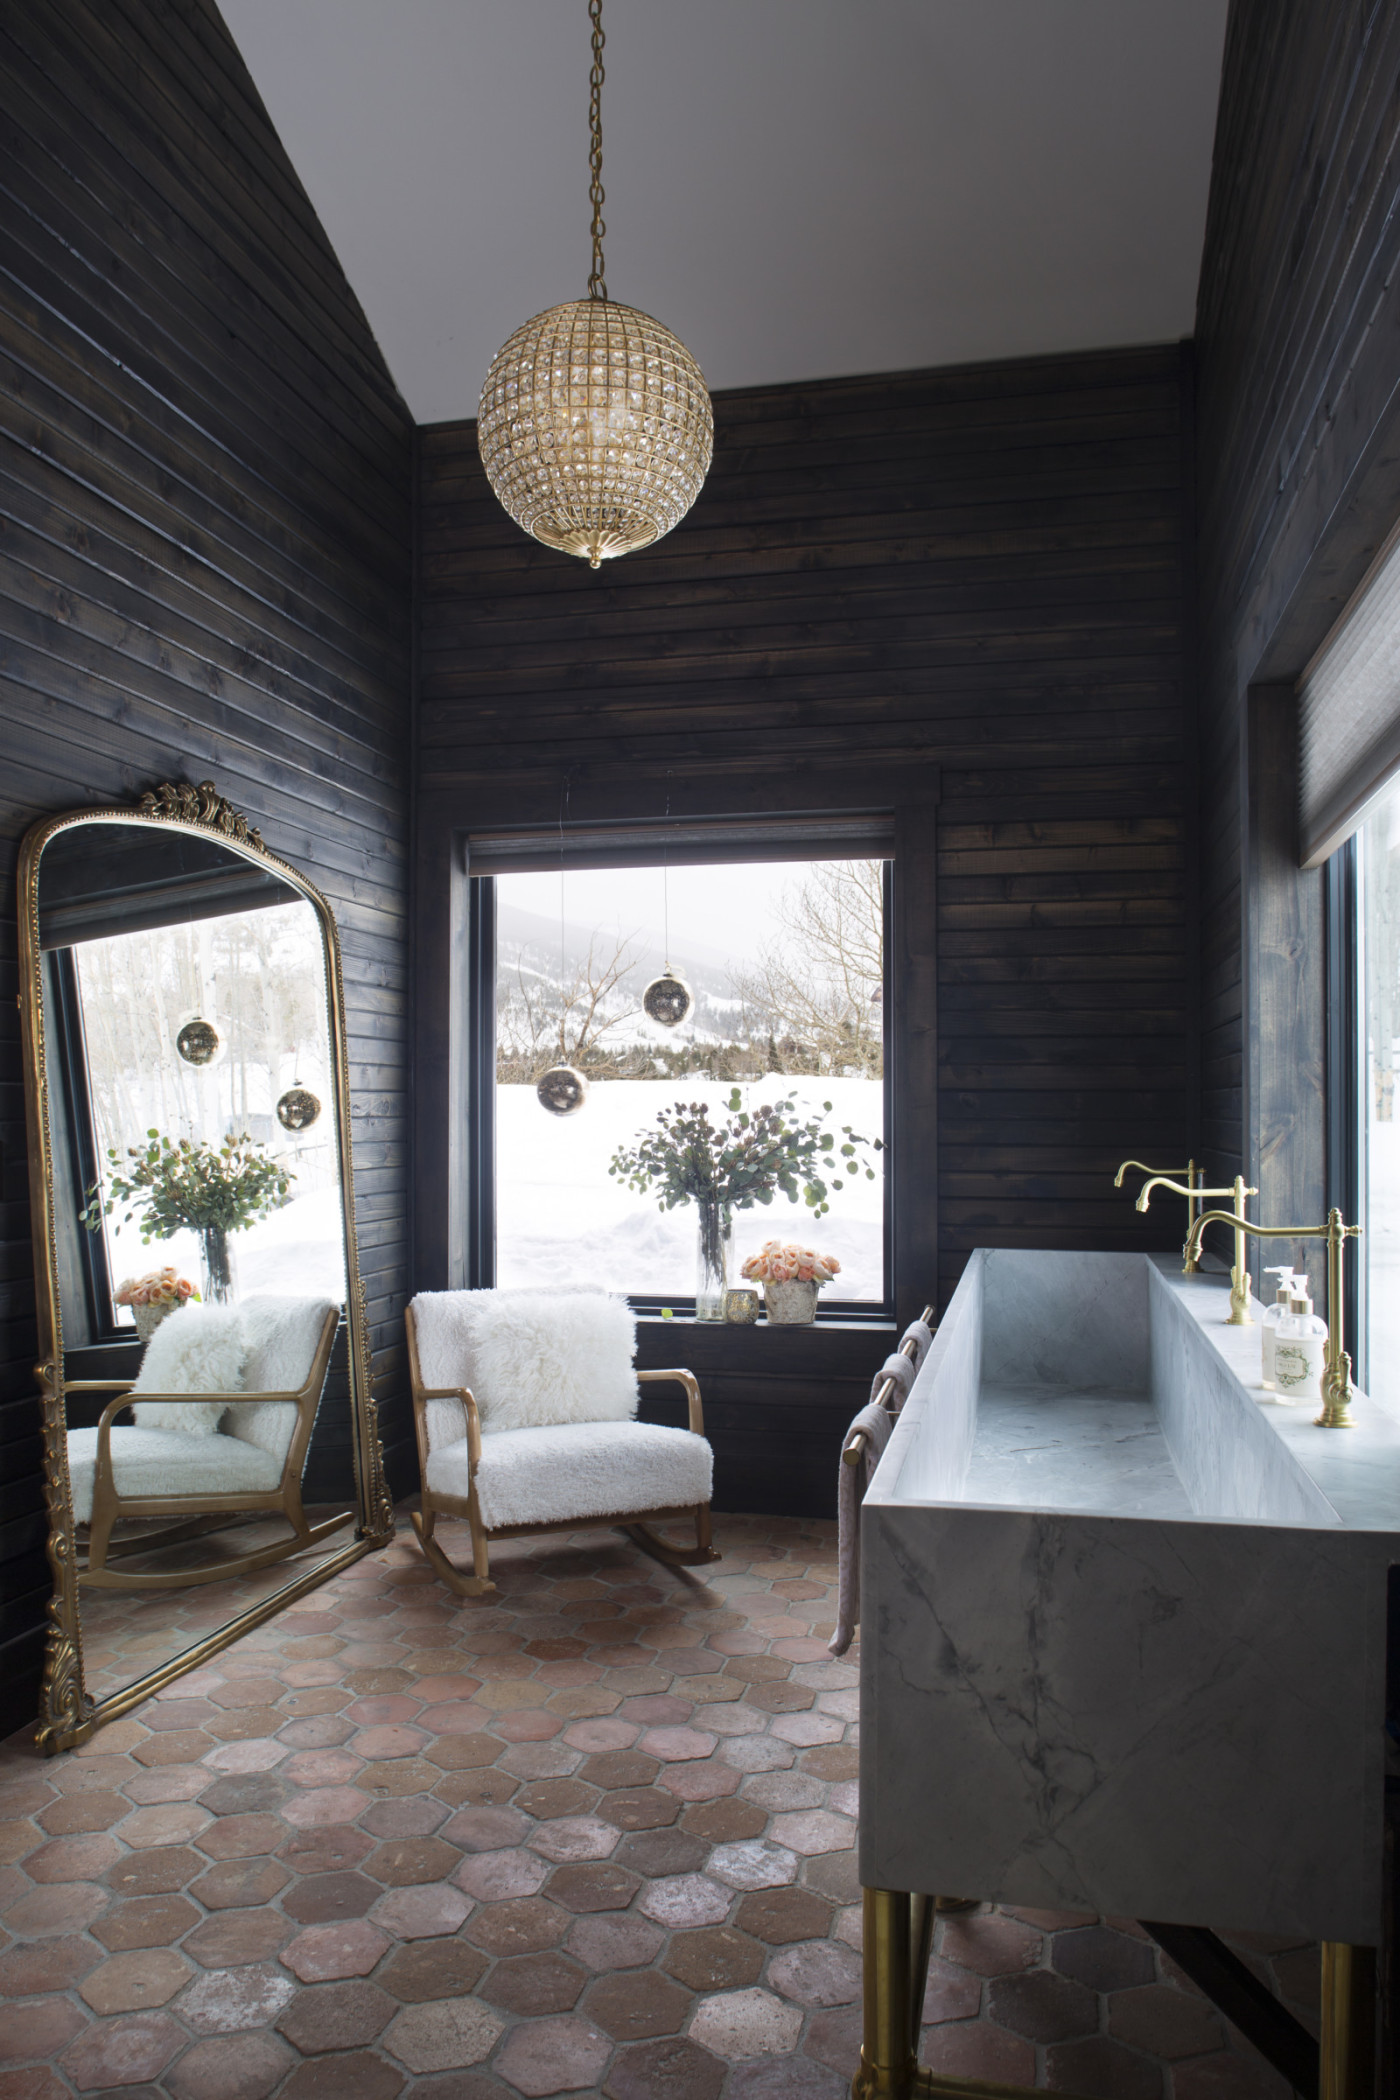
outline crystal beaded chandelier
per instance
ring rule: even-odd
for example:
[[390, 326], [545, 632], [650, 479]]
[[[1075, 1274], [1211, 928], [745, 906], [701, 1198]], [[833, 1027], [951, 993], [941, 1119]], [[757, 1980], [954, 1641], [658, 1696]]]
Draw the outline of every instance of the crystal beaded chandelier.
[[601, 0], [589, 0], [593, 59], [590, 75], [590, 149], [593, 259], [588, 298], [549, 309], [518, 329], [493, 358], [479, 404], [478, 443], [488, 480], [504, 508], [524, 530], [545, 545], [585, 558], [595, 570], [603, 560], [649, 546], [675, 526], [696, 500], [711, 461], [713, 430], [711, 404], [699, 366], [677, 336], [642, 312], [609, 300], [605, 278], [600, 97], [603, 82]]

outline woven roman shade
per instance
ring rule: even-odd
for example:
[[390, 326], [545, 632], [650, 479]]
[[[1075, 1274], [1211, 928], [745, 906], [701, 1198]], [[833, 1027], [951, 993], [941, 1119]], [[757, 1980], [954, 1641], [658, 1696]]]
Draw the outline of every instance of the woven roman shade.
[[1375, 800], [1400, 776], [1400, 530], [1396, 528], [1324, 644], [1299, 681], [1301, 859], [1305, 868], [1320, 865], [1362, 824]]

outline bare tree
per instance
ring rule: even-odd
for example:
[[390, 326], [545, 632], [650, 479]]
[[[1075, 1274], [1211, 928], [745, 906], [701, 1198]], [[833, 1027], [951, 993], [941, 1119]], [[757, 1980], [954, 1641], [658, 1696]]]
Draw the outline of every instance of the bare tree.
[[571, 981], [561, 985], [526, 967], [523, 957], [517, 959], [513, 980], [498, 989], [497, 1036], [497, 1078], [502, 1083], [535, 1083], [553, 1064], [568, 1063], [585, 1070], [605, 1055], [600, 1046], [607, 1035], [637, 1017], [641, 1008], [616, 997], [619, 986], [638, 960], [633, 946], [636, 936], [617, 939], [610, 954], [603, 953], [591, 937], [586, 959], [578, 966]]
[[883, 1072], [882, 1011], [884, 940], [883, 862], [876, 861], [815, 863], [786, 895], [780, 916], [787, 938], [760, 951], [754, 969], [731, 976], [749, 1039], [767, 1037], [772, 1070], [880, 1077]]

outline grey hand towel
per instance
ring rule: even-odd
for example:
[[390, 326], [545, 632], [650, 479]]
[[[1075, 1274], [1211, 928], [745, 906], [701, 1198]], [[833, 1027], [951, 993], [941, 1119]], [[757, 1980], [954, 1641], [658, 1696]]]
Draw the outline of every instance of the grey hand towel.
[[847, 1651], [859, 1618], [860, 1603], [859, 1584], [859, 1531], [861, 1502], [891, 1433], [895, 1418], [883, 1408], [869, 1403], [854, 1419], [843, 1442], [843, 1452], [856, 1430], [867, 1432], [863, 1463], [848, 1467], [843, 1457], [839, 1463], [838, 1502], [839, 1535], [838, 1550], [838, 1592], [837, 1625], [828, 1651], [837, 1658]]
[[891, 1378], [895, 1381], [896, 1391], [888, 1405], [892, 1414], [897, 1414], [906, 1400], [916, 1372], [916, 1366], [911, 1359], [896, 1353], [889, 1355], [873, 1379], [870, 1398], [873, 1403], [883, 1384]]
[[913, 1361], [916, 1373], [921, 1367], [933, 1339], [933, 1330], [921, 1319], [916, 1319], [909, 1324], [901, 1341], [901, 1348], [913, 1337], [916, 1345]]

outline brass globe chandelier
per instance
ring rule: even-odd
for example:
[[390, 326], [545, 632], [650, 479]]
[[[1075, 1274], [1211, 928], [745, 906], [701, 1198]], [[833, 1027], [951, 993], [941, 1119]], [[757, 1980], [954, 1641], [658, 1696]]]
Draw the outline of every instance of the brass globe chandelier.
[[704, 379], [696, 360], [670, 330], [636, 309], [609, 300], [605, 278], [600, 97], [604, 78], [601, 0], [589, 0], [593, 56], [590, 78], [592, 256], [587, 298], [549, 309], [516, 331], [493, 358], [480, 398], [478, 446], [493, 491], [512, 518], [542, 544], [587, 559], [590, 565], [651, 545], [674, 527], [694, 504], [712, 457], [713, 417]]

